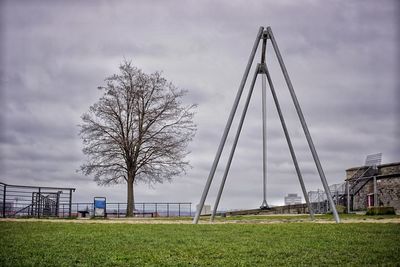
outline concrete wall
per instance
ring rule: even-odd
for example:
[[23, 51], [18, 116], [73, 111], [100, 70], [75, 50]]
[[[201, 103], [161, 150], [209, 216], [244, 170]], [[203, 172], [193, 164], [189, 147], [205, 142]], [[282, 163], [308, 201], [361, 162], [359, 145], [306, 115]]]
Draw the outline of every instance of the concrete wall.
[[224, 214], [227, 216], [248, 215], [258, 215], [279, 214], [303, 214], [308, 213], [308, 208], [306, 204], [294, 204], [296, 205], [277, 206], [270, 208], [272, 209], [265, 210], [257, 209], [245, 210], [233, 211], [229, 211]]

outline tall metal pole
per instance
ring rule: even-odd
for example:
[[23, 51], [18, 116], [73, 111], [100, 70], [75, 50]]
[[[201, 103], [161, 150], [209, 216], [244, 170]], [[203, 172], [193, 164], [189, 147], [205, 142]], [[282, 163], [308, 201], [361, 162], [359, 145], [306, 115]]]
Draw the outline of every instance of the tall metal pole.
[[266, 200], [267, 196], [267, 188], [266, 184], [267, 174], [267, 138], [266, 140], [267, 134], [267, 120], [266, 113], [267, 115], [266, 106], [266, 91], [265, 70], [266, 48], [268, 33], [265, 29], [263, 35], [262, 51], [261, 56], [261, 62], [259, 66], [259, 72], [262, 77], [262, 126], [263, 148], [263, 158], [262, 156], [263, 162], [263, 201], [259, 209], [268, 209], [269, 207]]
[[249, 58], [244, 74], [235, 99], [223, 134], [215, 157], [212, 166], [204, 189], [202, 195], [200, 202], [193, 221], [194, 224], [197, 224], [199, 219], [200, 213], [202, 209], [215, 173], [217, 166], [229, 132], [231, 125], [239, 103], [249, 72], [256, 53], [259, 42], [263, 33], [264, 28], [260, 27]]
[[297, 158], [295, 154], [287, 127], [283, 116], [277, 96], [274, 88], [270, 74], [266, 66], [265, 67], [265, 73], [268, 80], [269, 85], [274, 101], [280, 120], [289, 149], [295, 168], [301, 187], [306, 203], [308, 207], [311, 219], [312, 220], [314, 220], [314, 213], [313, 211], [310, 203], [308, 194], [304, 183], [298, 163]]
[[225, 184], [230, 168], [232, 161], [236, 148], [240, 135], [244, 121], [248, 108], [252, 94], [257, 77], [258, 72], [259, 70], [259, 66], [257, 66], [252, 81], [246, 100], [242, 113], [236, 134], [233, 143], [227, 164], [224, 173], [214, 206], [211, 218], [212, 219], [209, 220], [214, 221], [215, 216]]
[[[266, 200], [267, 196], [266, 180], [267, 178], [267, 142], [266, 138], [267, 132], [266, 103], [266, 81], [264, 72], [263, 70], [261, 74], [262, 80], [262, 122], [263, 150], [263, 201], [260, 208], [265, 209], [269, 208]], [[264, 68], [266, 63], [262, 63]]]
[[270, 27], [267, 27], [268, 34], [279, 62], [282, 71], [290, 93], [293, 101], [305, 135], [319, 174], [322, 183], [329, 202], [336, 222], [339, 223], [340, 219], [331, 195], [327, 181], [314, 145], [306, 123], [301, 109], [295, 93], [287, 71], [278, 47]]

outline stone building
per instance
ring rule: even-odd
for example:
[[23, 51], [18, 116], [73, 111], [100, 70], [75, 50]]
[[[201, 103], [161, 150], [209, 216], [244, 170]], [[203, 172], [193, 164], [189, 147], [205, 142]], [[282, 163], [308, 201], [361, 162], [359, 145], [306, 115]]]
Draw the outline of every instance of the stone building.
[[394, 162], [396, 163], [383, 164], [375, 166], [366, 166], [351, 168], [346, 170], [346, 182], [348, 182], [349, 200], [345, 200], [350, 205], [350, 211], [354, 211], [365, 210], [369, 207], [374, 206], [389, 206], [394, 208], [399, 215], [400, 211], [400, 162]]

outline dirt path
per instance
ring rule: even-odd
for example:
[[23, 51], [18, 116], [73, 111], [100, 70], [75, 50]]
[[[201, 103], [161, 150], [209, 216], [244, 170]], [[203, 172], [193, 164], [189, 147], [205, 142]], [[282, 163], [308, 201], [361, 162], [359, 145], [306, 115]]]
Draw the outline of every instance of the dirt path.
[[146, 219], [148, 218], [142, 219], [133, 218], [127, 219], [122, 218], [116, 219], [38, 219], [32, 218], [24, 219], [8, 218], [0, 219], [0, 221], [17, 222], [39, 222], [62, 223], [69, 223], [92, 224], [97, 224], [95, 223], [102, 224], [189, 224], [193, 222], [190, 220], [168, 220]]
[[[126, 219], [124, 218], [116, 218], [103, 220], [99, 219], [94, 220], [92, 219], [38, 219], [32, 218], [26, 219], [6, 218], [4, 219], [0, 219], [0, 222], [4, 221], [11, 222], [39, 222], [62, 223], [102, 224], [192, 224], [192, 220], [166, 219], [133, 218]], [[261, 219], [235, 220], [217, 221], [212, 223], [208, 221], [201, 220], [198, 224], [268, 224], [293, 223], [310, 223], [311, 221], [307, 219], [298, 219], [294, 218], [286, 219], [272, 219]], [[400, 224], [400, 218], [385, 218], [381, 219], [371, 218], [364, 218], [356, 219], [350, 218], [342, 220], [342, 223], [393, 223]], [[318, 219], [313, 222], [316, 223], [320, 223], [324, 224], [335, 223], [333, 220]]]

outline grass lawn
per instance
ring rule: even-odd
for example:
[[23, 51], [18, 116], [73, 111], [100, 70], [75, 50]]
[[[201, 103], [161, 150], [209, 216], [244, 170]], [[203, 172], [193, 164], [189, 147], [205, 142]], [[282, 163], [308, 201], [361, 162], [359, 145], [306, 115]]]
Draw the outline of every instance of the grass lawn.
[[[224, 218], [219, 217], [215, 217], [216, 221], [247, 221], [251, 222], [264, 221], [270, 221], [293, 222], [306, 222], [310, 221], [310, 216], [307, 214], [294, 214], [290, 215], [280, 214], [275, 215], [246, 215], [228, 216]], [[361, 222], [365, 220], [376, 221], [385, 219], [400, 218], [400, 215], [380, 215], [370, 216], [354, 214], [340, 214], [340, 218], [343, 222], [348, 220], [359, 221]], [[334, 222], [335, 220], [332, 214], [316, 214], [315, 217], [316, 221], [330, 221]], [[209, 221], [209, 217], [200, 218], [204, 221]]]
[[246, 266], [319, 265], [400, 265], [400, 224], [366, 223], [331, 224], [306, 223], [248, 224], [202, 224], [198, 225], [184, 224], [90, 224], [43, 222], [4, 222], [0, 223], [0, 266], [142, 266], [146, 265], [159, 266], [185, 266], [189, 265], [232, 266], [242, 265]]

